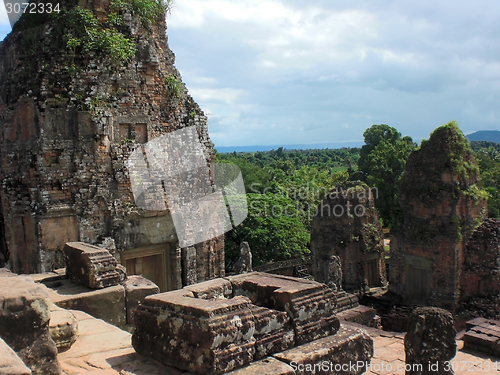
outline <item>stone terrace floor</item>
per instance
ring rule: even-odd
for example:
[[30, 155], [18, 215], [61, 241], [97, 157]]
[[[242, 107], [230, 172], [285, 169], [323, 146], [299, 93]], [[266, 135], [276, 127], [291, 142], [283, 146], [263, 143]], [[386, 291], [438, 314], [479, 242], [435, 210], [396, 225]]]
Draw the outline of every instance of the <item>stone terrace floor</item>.
[[[135, 352], [131, 345], [131, 337], [129, 333], [80, 311], [71, 310], [79, 322], [79, 336], [77, 340], [69, 350], [58, 355], [63, 372], [67, 375], [81, 374], [90, 375], [187, 375], [188, 373], [179, 370], [164, 366], [156, 361], [140, 355]], [[371, 362], [371, 368], [365, 374], [376, 375], [404, 374], [404, 370], [397, 371], [398, 366], [404, 368], [404, 351], [403, 340], [404, 334], [384, 331], [359, 325], [354, 323], [342, 322], [340, 324], [348, 324], [365, 329], [374, 340], [374, 357]], [[463, 341], [457, 339], [457, 355], [453, 360], [457, 375], [466, 374], [500, 374], [500, 358], [492, 357], [475, 352], [462, 350]], [[480, 370], [477, 364], [485, 365], [488, 360], [490, 364], [490, 370]], [[494, 361], [498, 362], [499, 371], [492, 369]], [[389, 364], [393, 371], [388, 371]]]

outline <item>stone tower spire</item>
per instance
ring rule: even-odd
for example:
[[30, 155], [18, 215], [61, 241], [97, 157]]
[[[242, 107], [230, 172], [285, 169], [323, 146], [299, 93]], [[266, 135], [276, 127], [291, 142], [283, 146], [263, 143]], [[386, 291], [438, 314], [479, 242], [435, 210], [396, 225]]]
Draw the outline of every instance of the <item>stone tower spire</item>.
[[[174, 55], [167, 44], [165, 13], [169, 5], [156, 0], [74, 1], [58, 1], [60, 12], [24, 14], [0, 46], [0, 182], [0, 252], [13, 271], [21, 273], [43, 272], [64, 266], [62, 250], [67, 241], [81, 241], [93, 244], [114, 241], [116, 248], [115, 256], [133, 273], [143, 274], [159, 284], [162, 290], [180, 288], [188, 262], [183, 261], [170, 211], [148, 211], [137, 207], [132, 193], [126, 162], [131, 152], [140, 145], [167, 133], [187, 127], [195, 127], [208, 167], [213, 166], [213, 146], [208, 134], [207, 118], [188, 93], [174, 64]], [[194, 267], [198, 281], [224, 275], [223, 238], [216, 238], [195, 245], [196, 254]], [[212, 247], [216, 259], [212, 259], [214, 266], [209, 269], [209, 251]]]

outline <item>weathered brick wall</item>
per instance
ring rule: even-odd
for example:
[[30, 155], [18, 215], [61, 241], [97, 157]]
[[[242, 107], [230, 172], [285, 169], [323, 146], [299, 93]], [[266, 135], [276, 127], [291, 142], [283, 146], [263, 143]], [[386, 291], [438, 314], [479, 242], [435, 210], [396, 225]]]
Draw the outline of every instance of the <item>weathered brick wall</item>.
[[[138, 18], [125, 15], [121, 31], [134, 42], [138, 51], [130, 62], [113, 66], [105, 59], [81, 56], [74, 59], [74, 66], [69, 71], [70, 52], [63, 46], [54, 44], [56, 24], [50, 23], [12, 32], [0, 45], [0, 152], [1, 210], [5, 235], [4, 257], [9, 259], [13, 271], [21, 273], [45, 272], [63, 266], [62, 249], [66, 241], [81, 241], [99, 245], [107, 237], [114, 238], [118, 251], [165, 243], [169, 243], [171, 264], [182, 264], [179, 251], [175, 251], [177, 239], [169, 211], [144, 211], [135, 206], [126, 165], [127, 158], [136, 146], [166, 133], [189, 126], [195, 126], [204, 151], [207, 165], [213, 164], [213, 146], [208, 134], [206, 117], [181, 84], [178, 95], [168, 91], [164, 78], [172, 75], [180, 83], [180, 75], [174, 66], [174, 55], [168, 46], [164, 20], [145, 28]], [[200, 280], [224, 275], [223, 240], [219, 238], [196, 246], [198, 254], [197, 271]], [[101, 17], [109, 12], [108, 1], [79, 3]], [[34, 41], [33, 48], [37, 51], [36, 60], [26, 45], [27, 40]], [[182, 269], [175, 269], [174, 279], [179, 280]], [[62, 8], [69, 4], [62, 1]]]
[[493, 219], [487, 219], [474, 231], [467, 243], [464, 254], [464, 262], [461, 277], [461, 298], [466, 300], [472, 297], [485, 297], [498, 295], [500, 291], [500, 221]]
[[375, 204], [374, 192], [365, 184], [361, 182], [354, 182], [350, 184], [338, 186], [323, 199], [312, 222], [311, 241], [311, 249], [313, 257], [313, 272], [315, 279], [321, 282], [329, 283], [329, 263], [331, 255], [340, 256], [342, 264], [343, 286], [346, 291], [364, 291], [368, 286], [375, 287], [387, 286], [382, 230]]
[[429, 141], [423, 142], [420, 148], [410, 154], [402, 181], [400, 198], [401, 214], [392, 232], [389, 289], [410, 303], [417, 302], [450, 309], [454, 308], [459, 297], [459, 285], [465, 245], [474, 228], [486, 214], [486, 201], [480, 191], [478, 168], [466, 139], [454, 123], [439, 128], [432, 133]]

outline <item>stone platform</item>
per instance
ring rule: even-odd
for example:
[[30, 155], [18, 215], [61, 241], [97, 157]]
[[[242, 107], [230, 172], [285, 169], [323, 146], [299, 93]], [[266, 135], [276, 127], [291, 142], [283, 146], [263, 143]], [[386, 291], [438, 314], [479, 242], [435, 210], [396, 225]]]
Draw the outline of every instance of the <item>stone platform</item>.
[[[162, 364], [155, 360], [139, 354], [131, 347], [131, 334], [101, 320], [80, 311], [70, 310], [78, 320], [79, 330], [79, 336], [75, 344], [68, 351], [57, 355], [64, 375], [71, 375], [81, 374], [94, 375], [194, 375], [190, 372], [185, 372]], [[346, 325], [341, 327], [336, 335], [327, 337], [256, 361], [245, 367], [226, 373], [230, 375], [257, 374], [262, 375], [309, 374], [311, 372], [297, 370], [303, 366], [310, 364], [319, 363], [324, 360], [333, 362], [353, 360], [356, 358], [347, 356], [345, 352], [351, 350], [353, 345], [360, 342], [358, 337], [367, 335], [361, 328]]]
[[[131, 334], [101, 320], [94, 318], [83, 312], [72, 310], [79, 323], [79, 338], [70, 350], [58, 356], [64, 374], [69, 375], [83, 374], [88, 375], [194, 375], [162, 364], [136, 353], [131, 345]], [[404, 333], [389, 332], [348, 322], [343, 322], [340, 331], [345, 327], [357, 328], [366, 332], [373, 340], [374, 354], [366, 374], [371, 375], [405, 375], [404, 370], [398, 370], [398, 366], [403, 369], [405, 357], [403, 341]], [[267, 357], [242, 368], [232, 371], [227, 375], [293, 375], [298, 374], [311, 375], [311, 372], [295, 372], [291, 366], [273, 357]], [[486, 355], [463, 348], [463, 340], [457, 340], [457, 353], [453, 360], [462, 366], [463, 362], [475, 364], [470, 370], [459, 368], [455, 375], [469, 375], [474, 374], [489, 375], [500, 374], [490, 366], [490, 370], [480, 369], [479, 364], [500, 362], [500, 358]], [[389, 366], [392, 371], [387, 371]]]
[[466, 322], [466, 331], [463, 337], [465, 347], [469, 349], [476, 350], [483, 353], [493, 355], [500, 356], [500, 321], [491, 319], [480, 318], [476, 318]]
[[100, 289], [93, 289], [83, 285], [79, 285], [66, 278], [65, 268], [56, 272], [28, 275], [36, 282], [47, 286], [50, 300], [56, 305], [64, 309], [71, 309], [84, 311], [95, 317], [117, 326], [132, 326], [133, 322], [133, 314], [142, 300], [148, 295], [159, 293], [159, 288], [151, 281], [140, 276], [132, 275], [120, 284], [107, 287]]
[[[133, 345], [137, 352], [183, 370], [203, 374], [220, 374], [249, 364], [272, 354], [285, 351], [295, 346], [304, 344], [336, 334], [339, 328], [339, 321], [335, 315], [335, 297], [330, 289], [324, 284], [296, 278], [255, 272], [246, 274], [208, 281], [179, 290], [147, 297], [139, 307], [135, 316], [135, 330], [132, 340]], [[364, 340], [371, 346], [369, 336], [348, 337], [338, 336], [339, 342], [324, 343], [326, 347], [340, 347], [345, 340]], [[370, 356], [369, 352], [362, 352], [367, 360]]]

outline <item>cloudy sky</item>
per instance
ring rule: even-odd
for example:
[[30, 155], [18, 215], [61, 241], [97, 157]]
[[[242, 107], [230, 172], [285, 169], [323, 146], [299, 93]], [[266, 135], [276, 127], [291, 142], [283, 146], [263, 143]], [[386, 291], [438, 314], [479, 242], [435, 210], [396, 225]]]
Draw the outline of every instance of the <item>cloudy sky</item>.
[[[500, 130], [500, 3], [496, 1], [434, 0], [403, 1], [379, 0], [354, 1], [318, 0], [174, 0], [173, 12], [167, 18], [169, 45], [176, 55], [176, 64], [191, 94], [209, 116], [209, 131], [216, 146], [313, 144], [318, 143], [363, 141], [362, 132], [373, 124], [385, 123], [416, 139], [426, 138], [434, 128], [451, 120], [456, 120], [465, 134], [480, 130]], [[10, 30], [5, 13], [0, 15], [0, 40]]]

